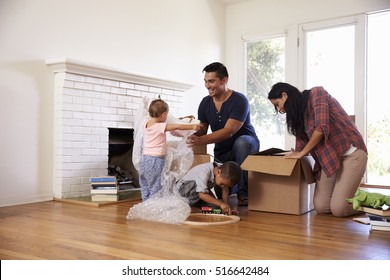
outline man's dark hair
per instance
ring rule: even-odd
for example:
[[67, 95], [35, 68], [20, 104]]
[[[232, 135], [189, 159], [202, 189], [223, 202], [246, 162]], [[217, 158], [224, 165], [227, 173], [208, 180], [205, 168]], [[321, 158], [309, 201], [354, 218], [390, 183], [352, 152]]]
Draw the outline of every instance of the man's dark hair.
[[206, 73], [212, 72], [216, 72], [216, 76], [221, 79], [222, 79], [225, 77], [229, 77], [227, 69], [222, 63], [218, 62], [214, 62], [206, 66], [203, 70], [203, 72], [208, 72]]

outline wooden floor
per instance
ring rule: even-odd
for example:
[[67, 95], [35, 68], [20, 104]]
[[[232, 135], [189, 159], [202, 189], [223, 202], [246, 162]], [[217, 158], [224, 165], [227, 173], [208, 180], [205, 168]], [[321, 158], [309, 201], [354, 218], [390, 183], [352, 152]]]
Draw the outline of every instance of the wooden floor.
[[0, 260], [21, 259], [77, 260], [83, 259], [92, 260], [128, 260], [135, 259], [162, 260], [227, 259], [252, 260], [256, 259], [275, 260], [292, 260], [296, 259], [313, 260], [342, 260], [390, 259], [390, 232], [370, 232], [368, 225], [358, 223], [349, 218], [336, 218], [329, 215], [318, 215], [314, 212], [299, 216], [249, 211], [245, 208], [239, 208], [241, 221], [230, 225], [208, 226], [173, 225], [139, 220], [125, 220], [130, 207], [139, 201], [96, 207], [54, 201], [39, 203], [0, 208]]

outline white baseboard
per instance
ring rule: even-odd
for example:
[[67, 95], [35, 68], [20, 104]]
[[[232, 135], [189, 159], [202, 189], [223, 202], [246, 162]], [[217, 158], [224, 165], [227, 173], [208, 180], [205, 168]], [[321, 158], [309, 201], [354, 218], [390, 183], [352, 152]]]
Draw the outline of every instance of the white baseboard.
[[11, 206], [26, 204], [35, 203], [39, 202], [52, 201], [53, 199], [53, 195], [39, 195], [41, 196], [36, 196], [20, 198], [11, 199], [1, 200], [0, 198], [0, 207]]

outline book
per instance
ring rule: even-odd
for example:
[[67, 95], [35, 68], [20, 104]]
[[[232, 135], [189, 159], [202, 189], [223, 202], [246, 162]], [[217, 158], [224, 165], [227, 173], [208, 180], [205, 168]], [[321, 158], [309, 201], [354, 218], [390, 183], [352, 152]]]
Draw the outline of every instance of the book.
[[367, 213], [366, 214], [370, 220], [371, 221], [380, 221], [389, 222], [390, 224], [390, 216], [383, 216]]
[[115, 194], [117, 193], [119, 189], [119, 185], [115, 182], [100, 182], [96, 183], [91, 183], [91, 194], [99, 193], [110, 194]]
[[363, 224], [369, 225], [370, 223], [370, 219], [367, 217], [356, 217], [352, 218], [352, 220]]
[[117, 180], [116, 176], [100, 176], [96, 177], [90, 177], [89, 181], [90, 183], [105, 182], [117, 182]]
[[386, 210], [382, 209], [378, 209], [367, 207], [360, 207], [360, 210], [366, 212], [367, 217], [369, 218], [371, 231], [390, 231], [390, 210], [387, 208]]
[[115, 184], [111, 185], [102, 184], [100, 185], [91, 185], [91, 191], [90, 189], [91, 194], [114, 194], [118, 193], [119, 189], [118, 185]]
[[371, 214], [367, 213], [369, 214], [365, 214], [368, 216], [371, 226], [377, 226], [390, 227], [390, 217], [388, 216], [383, 216]]
[[377, 225], [390, 227], [390, 217], [386, 218], [382, 218], [380, 215], [378, 219], [376, 215], [374, 219], [372, 219], [372, 216], [368, 215], [367, 216], [369, 217], [359, 217], [351, 218], [355, 221], [363, 224], [372, 225]]
[[91, 189], [98, 190], [104, 190], [111, 189], [109, 190], [114, 189], [118, 189], [118, 186], [114, 184], [115, 185], [91, 185]]
[[95, 183], [91, 184], [91, 189], [96, 189], [113, 188], [118, 188], [118, 184], [104, 183]]
[[367, 213], [373, 214], [381, 216], [390, 216], [390, 210], [377, 209], [368, 207], [360, 207], [360, 209], [358, 209]]
[[370, 220], [370, 224], [373, 225], [388, 227], [390, 227], [390, 222], [382, 221], [374, 220]]
[[382, 231], [390, 231], [390, 227], [386, 226], [375, 225], [371, 225], [371, 230], [377, 231], [375, 230]]
[[111, 181], [113, 182], [92, 182], [89, 184], [94, 185], [117, 185], [119, 184], [115, 181]]
[[127, 199], [131, 197], [132, 196], [132, 192], [131, 191], [128, 191], [124, 192], [116, 194], [96, 194], [91, 196], [91, 200], [96, 202], [101, 201], [99, 202], [110, 201], [118, 201]]
[[116, 189], [91, 189], [91, 191], [90, 191], [92, 195], [95, 194], [115, 194], [115, 196], [118, 192], [119, 191], [115, 188]]
[[118, 184], [114, 182], [98, 182], [94, 183], [91, 183], [91, 187], [102, 187], [106, 186], [110, 187], [114, 187], [118, 186]]

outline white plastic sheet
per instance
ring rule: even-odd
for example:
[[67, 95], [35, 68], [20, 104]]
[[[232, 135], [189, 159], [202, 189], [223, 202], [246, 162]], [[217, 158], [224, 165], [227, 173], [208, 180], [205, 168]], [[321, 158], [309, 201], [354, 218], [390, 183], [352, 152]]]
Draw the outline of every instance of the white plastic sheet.
[[[162, 187], [159, 192], [149, 199], [130, 208], [126, 217], [128, 220], [139, 219], [148, 220], [172, 224], [179, 224], [184, 222], [191, 213], [191, 209], [186, 198], [180, 196], [173, 187], [176, 182], [191, 168], [194, 156], [192, 149], [186, 145], [187, 137], [195, 131], [176, 131], [171, 135], [180, 136], [180, 138], [171, 136], [173, 140], [167, 142], [167, 152], [162, 177]], [[142, 155], [143, 131], [142, 125], [148, 117], [148, 106], [149, 102], [147, 98], [143, 99], [143, 107], [137, 113], [137, 118], [135, 121], [134, 134], [133, 163], [138, 172]], [[180, 120], [170, 115], [166, 123], [194, 123], [194, 120], [188, 119]]]

